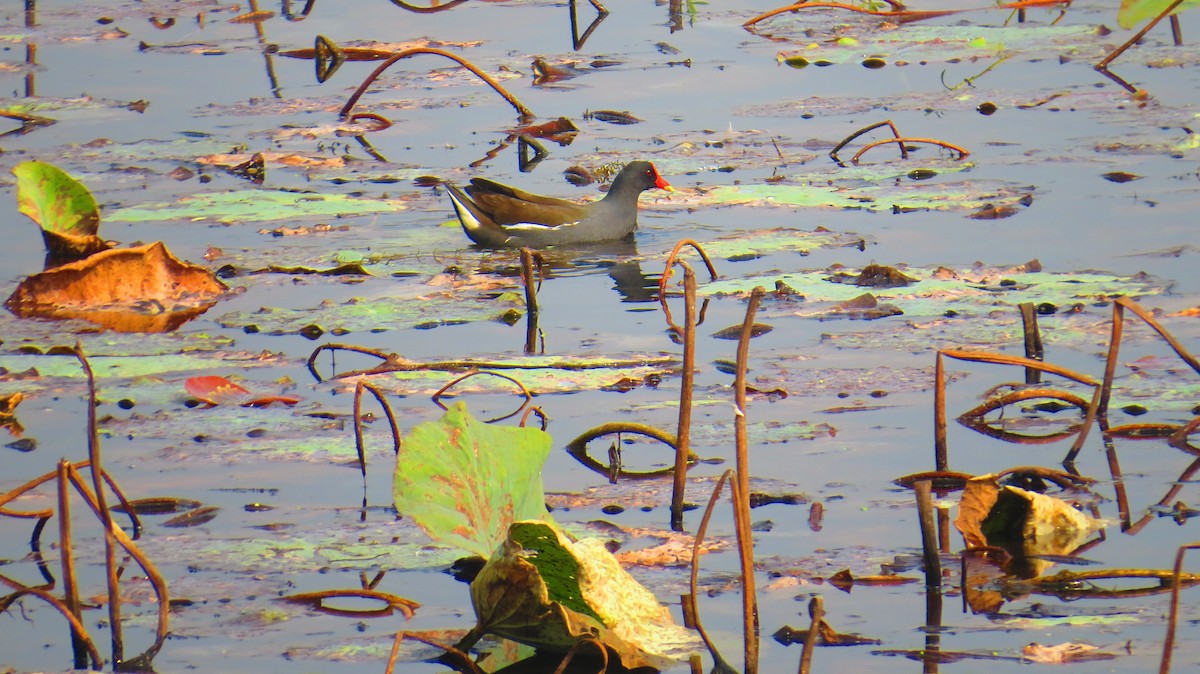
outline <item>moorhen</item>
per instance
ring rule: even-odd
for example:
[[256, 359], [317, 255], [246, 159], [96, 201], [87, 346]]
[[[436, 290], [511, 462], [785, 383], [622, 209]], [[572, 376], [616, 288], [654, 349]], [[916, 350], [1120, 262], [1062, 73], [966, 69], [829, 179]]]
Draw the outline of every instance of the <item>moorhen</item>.
[[673, 191], [651, 162], [635, 161], [629, 163], [618, 173], [605, 197], [597, 201], [582, 204], [560, 199], [532, 194], [482, 178], [475, 178], [465, 190], [446, 183], [453, 206], [465, 232], [472, 241], [485, 247], [540, 246], [585, 243], [619, 240], [631, 234], [637, 228], [637, 205], [640, 194], [651, 187]]

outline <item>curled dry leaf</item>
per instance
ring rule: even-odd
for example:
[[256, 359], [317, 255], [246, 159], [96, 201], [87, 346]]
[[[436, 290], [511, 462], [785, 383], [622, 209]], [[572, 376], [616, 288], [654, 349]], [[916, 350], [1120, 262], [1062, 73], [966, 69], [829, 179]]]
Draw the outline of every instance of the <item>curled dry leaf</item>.
[[955, 525], [962, 534], [968, 547], [1000, 546], [1006, 549], [1014, 558], [1022, 560], [1025, 568], [1010, 571], [1025, 578], [1042, 574], [1053, 563], [1044, 559], [1048, 555], [1069, 555], [1081, 545], [1091, 533], [1104, 526], [1104, 522], [1091, 518], [1060, 499], [1011, 486], [1000, 486], [995, 475], [986, 475], [969, 480], [964, 491]]
[[207, 310], [227, 292], [228, 288], [207, 269], [178, 260], [168, 251], [161, 241], [138, 247], [103, 251], [85, 259], [30, 276], [20, 282], [4, 305], [16, 316], [60, 319], [79, 318], [122, 332], [162, 332], [171, 330]]
[[1045, 646], [1035, 643], [1031, 643], [1023, 648], [1024, 659], [1035, 662], [1047, 664], [1059, 664], [1072, 662], [1115, 659], [1115, 654], [1098, 651], [1098, 647], [1086, 644], [1069, 642], [1053, 646]]
[[224, 377], [216, 376], [200, 376], [187, 379], [184, 387], [192, 396], [211, 407], [222, 404], [232, 404], [244, 407], [265, 407], [276, 402], [292, 407], [302, 399], [297, 396], [277, 395], [257, 395], [238, 384]]

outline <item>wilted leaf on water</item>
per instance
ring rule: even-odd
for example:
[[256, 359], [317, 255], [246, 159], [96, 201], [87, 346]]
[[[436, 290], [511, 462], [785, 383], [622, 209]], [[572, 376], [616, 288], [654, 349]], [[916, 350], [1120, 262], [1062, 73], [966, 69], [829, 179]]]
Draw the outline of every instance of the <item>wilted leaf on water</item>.
[[1119, 183], [1123, 183], [1141, 179], [1142, 176], [1126, 172], [1118, 171], [1103, 174], [1102, 177], [1110, 182]]
[[889, 288], [902, 287], [916, 283], [918, 279], [910, 277], [894, 267], [876, 264], [867, 264], [858, 275], [839, 272], [828, 278], [831, 282], [848, 284], [863, 287]]
[[[714, 332], [712, 336], [718, 339], [733, 340], [739, 340], [742, 332], [743, 326], [738, 324]], [[763, 323], [756, 323], [751, 326], [749, 336], [752, 338], [766, 334], [774, 330], [773, 326]]]
[[10, 417], [15, 414], [15, 409], [19, 403], [23, 400], [24, 394], [20, 392], [16, 392], [11, 394], [0, 396], [0, 417]]
[[[185, 498], [173, 497], [152, 497], [150, 498], [137, 499], [129, 502], [130, 509], [140, 515], [153, 515], [177, 513], [184, 512], [196, 509], [204, 505], [199, 501]], [[123, 504], [114, 504], [110, 509], [119, 512], [127, 512]]]
[[4, 306], [19, 317], [64, 318], [79, 318], [104, 325], [118, 331], [160, 332], [170, 330], [205, 311], [225, 294], [228, 288], [210, 272], [202, 267], [183, 262], [174, 257], [160, 241], [140, 247], [102, 251], [85, 259], [30, 276], [20, 282]]
[[497, 549], [471, 585], [472, 602], [482, 631], [546, 650], [566, 651], [585, 635], [596, 638], [619, 655], [623, 666], [632, 669], [644, 667], [666, 668], [698, 651], [700, 645], [696, 633], [674, 624], [668, 609], [660, 604], [652, 593], [629, 575], [599, 539], [572, 541], [546, 521], [513, 522], [501, 547]]
[[642, 120], [632, 115], [626, 111], [602, 110], [584, 112], [584, 118], [619, 125], [630, 125], [640, 123]]
[[194, 397], [210, 407], [223, 404], [231, 404], [246, 407], [262, 407], [278, 402], [291, 407], [301, 400], [299, 396], [282, 395], [256, 395], [240, 385], [224, 377], [209, 375], [189, 378], [185, 383], [185, 389]]
[[480, 556], [489, 556], [505, 538], [510, 525], [517, 520], [548, 519], [541, 477], [542, 467], [551, 449], [551, 436], [539, 429], [487, 425], [474, 419], [463, 402], [451, 406], [441, 419], [416, 425], [403, 439], [394, 476], [394, 501], [399, 514], [414, 519], [434, 540], [461, 547]]
[[876, 297], [870, 293], [865, 293], [856, 297], [838, 303], [830, 308], [808, 312], [796, 312], [797, 316], [815, 316], [823, 319], [828, 318], [848, 318], [852, 320], [871, 320], [904, 314], [901, 309], [891, 303], [880, 303]]
[[973, 614], [995, 615], [999, 612], [1005, 601], [1005, 596], [998, 589], [1007, 575], [1001, 562], [993, 560], [992, 556], [1003, 557], [1003, 553], [989, 554], [972, 554], [963, 556], [963, 587], [965, 599]]
[[1019, 210], [1017, 207], [1009, 205], [999, 205], [988, 203], [977, 210], [965, 216], [970, 219], [985, 220], [995, 220], [1008, 218], [1016, 214]]
[[18, 422], [15, 416], [15, 409], [19, 403], [23, 400], [24, 394], [20, 392], [15, 392], [11, 394], [0, 396], [0, 429], [6, 430], [13, 438], [20, 438], [24, 431], [24, 427]]
[[96, 202], [88, 189], [59, 168], [43, 162], [29, 161], [17, 165], [12, 171], [17, 179], [17, 193], [18, 209], [41, 226], [44, 241], [51, 258], [56, 262], [69, 262], [85, 258], [92, 254], [109, 248], [108, 244], [98, 237], [100, 218]]
[[[882, 644], [881, 640], [850, 633], [841, 633], [836, 631], [824, 618], [819, 620], [816, 642], [817, 646], [849, 646]], [[802, 643], [806, 641], [809, 630], [798, 630], [785, 625], [775, 632], [772, 636], [780, 643], [786, 645], [793, 643]]]
[[1116, 659], [1117, 655], [1110, 653], [1097, 651], [1098, 647], [1087, 644], [1069, 642], [1053, 646], [1044, 646], [1033, 642], [1022, 648], [1025, 659], [1035, 662], [1047, 664], [1058, 664], [1083, 661]]
[[188, 528], [205, 524], [215, 519], [220, 509], [218, 506], [206, 506], [187, 511], [165, 521], [160, 526], [172, 528]]
[[968, 482], [963, 493], [955, 523], [968, 547], [996, 546], [1004, 548], [1025, 566], [1019, 573], [1023, 577], [1039, 575], [1052, 565], [1048, 560], [1030, 557], [1069, 554], [1078, 548], [1091, 533], [1104, 526], [1103, 522], [1093, 519], [1060, 499], [1011, 486], [1000, 486], [993, 474], [976, 477]]
[[919, 578], [894, 575], [880, 575], [856, 576], [848, 569], [844, 569], [827, 578], [830, 584], [839, 589], [849, 593], [854, 585], [879, 586], [903, 585], [917, 582]]

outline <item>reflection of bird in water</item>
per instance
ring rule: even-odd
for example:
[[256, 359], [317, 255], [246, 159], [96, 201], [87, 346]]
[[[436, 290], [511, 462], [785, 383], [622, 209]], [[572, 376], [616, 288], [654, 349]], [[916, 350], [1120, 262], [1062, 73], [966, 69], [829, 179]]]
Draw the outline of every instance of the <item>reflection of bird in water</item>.
[[638, 260], [619, 262], [609, 268], [608, 275], [614, 280], [616, 289], [621, 296], [623, 302], [657, 302], [659, 293], [658, 278], [645, 275]]

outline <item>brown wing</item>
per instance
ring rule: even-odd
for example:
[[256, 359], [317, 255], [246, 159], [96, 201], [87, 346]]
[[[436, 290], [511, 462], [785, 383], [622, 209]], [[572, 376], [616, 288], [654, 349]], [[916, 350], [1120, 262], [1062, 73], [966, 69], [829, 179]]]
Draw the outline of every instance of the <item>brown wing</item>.
[[475, 178], [467, 190], [473, 201], [497, 223], [502, 226], [529, 223], [551, 226], [577, 222], [587, 215], [587, 206], [565, 200], [535, 195], [483, 179]]

